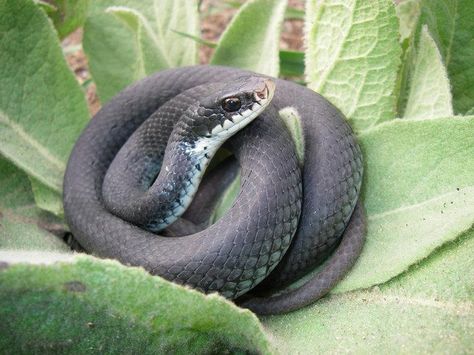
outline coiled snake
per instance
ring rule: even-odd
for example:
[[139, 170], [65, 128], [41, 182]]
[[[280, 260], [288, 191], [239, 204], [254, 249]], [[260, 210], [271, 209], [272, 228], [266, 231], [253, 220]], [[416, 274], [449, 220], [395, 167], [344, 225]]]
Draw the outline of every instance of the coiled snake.
[[[283, 313], [307, 305], [327, 293], [354, 264], [363, 246], [365, 231], [364, 212], [358, 200], [362, 177], [362, 161], [361, 152], [351, 129], [338, 110], [318, 94], [294, 83], [241, 70], [215, 66], [194, 66], [163, 71], [141, 80], [118, 94], [96, 114], [78, 140], [69, 159], [64, 182], [64, 205], [66, 218], [74, 236], [86, 250], [102, 257], [117, 259], [125, 264], [143, 267], [152, 274], [208, 292], [217, 292], [260, 314]], [[214, 224], [209, 225], [209, 215], [221, 192], [240, 170], [241, 189], [230, 209]], [[278, 112], [289, 107], [300, 117], [304, 140], [304, 165], [300, 166], [293, 141]], [[304, 275], [328, 258], [328, 262], [304, 286], [282, 293], [278, 291]], [[204, 176], [207, 164], [222, 144], [234, 155]]]

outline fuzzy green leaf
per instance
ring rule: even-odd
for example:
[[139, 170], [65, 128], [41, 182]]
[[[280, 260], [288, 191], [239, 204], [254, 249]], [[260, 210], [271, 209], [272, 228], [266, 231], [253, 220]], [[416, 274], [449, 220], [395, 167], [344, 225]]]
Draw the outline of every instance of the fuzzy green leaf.
[[416, 59], [412, 74], [407, 104], [404, 114], [405, 117], [414, 118], [430, 118], [447, 117], [453, 115], [452, 100], [449, 81], [445, 67], [435, 42], [432, 39], [426, 25], [421, 32], [421, 36], [416, 53]]
[[231, 66], [254, 71], [260, 73], [276, 77], [279, 73], [279, 46], [281, 26], [283, 21], [287, 2], [286, 0], [250, 0], [242, 6], [222, 35], [217, 47], [211, 60], [211, 64]]
[[421, 12], [421, 0], [404, 0], [399, 3], [396, 7], [396, 12], [399, 19], [400, 25], [399, 29], [400, 35], [400, 42], [404, 42], [406, 40], [411, 38], [416, 30], [418, 22], [419, 17]]
[[59, 37], [62, 39], [75, 30], [83, 25], [86, 18], [87, 12], [90, 2], [90, 0], [52, 0], [52, 4], [56, 10], [49, 12], [49, 16], [52, 20], [58, 32]]
[[399, 277], [381, 286], [368, 290], [334, 295], [326, 298], [307, 308], [285, 315], [264, 318], [263, 323], [266, 330], [274, 340], [275, 344], [282, 353], [298, 354], [319, 353], [350, 353], [371, 354], [399, 352], [409, 354], [450, 353], [474, 353], [474, 344], [471, 337], [474, 332], [474, 280], [472, 271], [474, 267], [474, 232], [470, 231], [456, 242], [448, 244], [432, 256]]
[[61, 191], [62, 179], [66, 160], [78, 135], [87, 122], [89, 114], [82, 91], [66, 64], [54, 29], [45, 14], [31, 0], [5, 0], [0, 2], [0, 142], [0, 153], [40, 182], [57, 192]]
[[452, 241], [474, 225], [474, 158], [474, 117], [451, 117], [429, 120], [395, 120], [382, 125], [358, 137], [363, 151], [365, 163], [363, 197], [368, 217], [368, 229], [367, 241], [362, 254], [352, 271], [337, 287], [335, 291], [339, 292], [363, 288], [382, 283], [405, 271], [412, 265], [420, 261], [446, 242]]
[[58, 263], [47, 265], [10, 264], [10, 260], [30, 262], [29, 256], [0, 254], [0, 287], [0, 318], [9, 322], [0, 322], [0, 348], [16, 353], [33, 352], [87, 353], [91, 352], [151, 354], [162, 353], [197, 354], [224, 353], [271, 353], [270, 345], [256, 317], [251, 312], [240, 309], [216, 294], [207, 296], [150, 275], [142, 269], [126, 267], [114, 261], [104, 261], [88, 256], [80, 256]]
[[198, 18], [196, 1], [182, 0], [178, 1], [166, 0], [151, 0], [147, 1], [131, 0], [99, 0], [92, 3], [89, 16], [84, 27], [84, 49], [88, 57], [91, 73], [96, 83], [99, 96], [102, 102], [106, 102], [123, 88], [137, 80], [156, 71], [170, 67], [197, 64], [197, 45], [193, 40], [181, 37], [176, 31], [198, 36]]
[[376, 124], [395, 117], [395, 94], [397, 73], [399, 68], [401, 51], [398, 39], [398, 23], [392, 0], [378, 0], [369, 2], [360, 0], [323, 1], [311, 0], [307, 3], [306, 18], [306, 79], [309, 87], [327, 98], [347, 116], [356, 131], [367, 129]]
[[474, 67], [471, 62], [474, 57], [474, 2], [471, 0], [424, 0], [422, 4], [422, 13], [420, 19], [420, 25], [427, 25], [432, 36], [439, 48], [449, 75], [452, 86], [453, 102], [455, 113], [466, 113], [470, 108], [474, 106]]
[[175, 31], [183, 32], [198, 36], [200, 34], [199, 27], [198, 4], [198, 0], [154, 0], [154, 13], [156, 26], [158, 30], [158, 38], [164, 49], [172, 66], [183, 66], [197, 64], [198, 53], [196, 44], [190, 40], [183, 40]]
[[28, 178], [26, 175], [4, 159], [0, 158], [0, 194], [2, 197], [0, 200], [0, 250], [27, 250], [60, 251], [65, 252], [69, 250], [65, 243], [57, 237], [47, 231], [47, 229], [52, 230], [63, 228], [61, 222], [36, 207]]
[[142, 62], [137, 58], [141, 58], [136, 41], [136, 37], [130, 29], [112, 14], [101, 13], [87, 18], [84, 27], [83, 47], [88, 59], [90, 71], [97, 88], [97, 93], [101, 102], [105, 103], [121, 90], [133, 82], [143, 77]]
[[53, 189], [52, 189], [45, 185], [40, 183], [39, 181], [32, 177], [30, 177], [31, 186], [34, 196], [35, 201], [37, 206], [43, 210], [50, 212], [59, 217], [64, 217], [64, 213], [62, 199], [62, 194]]
[[151, 26], [146, 18], [138, 12], [132, 9], [125, 7], [109, 7], [105, 12], [114, 14], [119, 19], [123, 21], [131, 30], [134, 35], [138, 50], [137, 65], [137, 78], [143, 77], [150, 73], [166, 68], [170, 66], [169, 62], [160, 46], [159, 41], [156, 37]]
[[52, 13], [58, 10], [55, 6], [49, 3], [44, 0], [33, 0], [35, 4], [48, 14]]
[[400, 42], [402, 47], [401, 66], [398, 75], [397, 84], [397, 88], [394, 94], [398, 97], [397, 104], [397, 117], [403, 117], [408, 97], [410, 75], [415, 65], [415, 40], [418, 21], [421, 11], [421, 0], [406, 0], [399, 3], [396, 7], [396, 11], [400, 24], [399, 28], [400, 36]]

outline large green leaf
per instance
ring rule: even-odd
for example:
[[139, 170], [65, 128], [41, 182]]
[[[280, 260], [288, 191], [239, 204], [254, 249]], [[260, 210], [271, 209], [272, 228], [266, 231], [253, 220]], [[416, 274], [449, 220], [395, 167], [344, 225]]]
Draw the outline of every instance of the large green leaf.
[[61, 222], [36, 207], [28, 178], [24, 173], [20, 171], [11, 164], [2, 158], [0, 158], [0, 196], [3, 196], [0, 200], [0, 249], [5, 250], [32, 250], [55, 251], [68, 251], [69, 249], [61, 239], [48, 232], [47, 229], [52, 230], [62, 228]]
[[65, 162], [76, 138], [88, 120], [88, 112], [83, 93], [64, 60], [55, 31], [47, 17], [31, 0], [2, 0], [0, 4], [0, 142], [0, 153], [41, 183], [58, 192], [61, 190]]
[[193, 0], [148, 0], [144, 1], [136, 0], [99, 0], [92, 2], [89, 16], [84, 27], [84, 49], [88, 57], [91, 73], [96, 83], [99, 96], [104, 103], [126, 86], [137, 80], [158, 70], [170, 67], [197, 64], [197, 46], [195, 42], [179, 35], [176, 31], [198, 36], [198, 24], [197, 1]]
[[49, 16], [52, 20], [58, 32], [59, 37], [63, 38], [81, 26], [82, 26], [86, 18], [87, 12], [89, 6], [90, 0], [52, 0], [51, 2], [55, 9], [55, 11], [50, 11]]
[[[13, 353], [36, 353], [49, 352], [72, 353], [130, 353], [143, 354], [172, 353], [176, 354], [247, 353], [271, 353], [270, 346], [256, 317], [251, 312], [240, 309], [216, 294], [207, 296], [150, 275], [142, 269], [126, 267], [114, 261], [104, 261], [88, 256], [75, 257], [65, 261], [63, 256], [59, 257], [63, 262], [45, 266], [20, 264], [10, 265], [9, 261], [22, 262], [32, 262], [21, 253], [5, 255], [0, 252], [0, 307], [0, 318], [7, 321], [0, 322], [0, 348]], [[51, 254], [47, 262], [56, 258]], [[45, 262], [39, 258], [37, 262]]]
[[287, 2], [286, 0], [250, 0], [242, 7], [228, 26], [222, 36], [211, 60], [211, 64], [231, 66], [251, 70], [256, 72], [273, 76], [278, 76], [279, 72], [279, 48], [281, 25], [283, 21]]
[[437, 44], [443, 57], [452, 84], [453, 102], [455, 113], [464, 113], [474, 106], [474, 67], [472, 63], [474, 56], [474, 2], [471, 0], [424, 0], [422, 4], [422, 13], [420, 19], [420, 25], [427, 24], [430, 32]]
[[415, 118], [430, 118], [447, 117], [453, 115], [452, 100], [449, 80], [441, 56], [435, 43], [431, 37], [426, 26], [422, 30], [417, 50], [415, 63], [411, 76], [409, 93], [406, 106], [404, 113], [404, 117]]
[[103, 104], [128, 85], [144, 76], [140, 59], [142, 57], [138, 50], [138, 45], [135, 41], [137, 37], [126, 25], [118, 20], [113, 14], [105, 12], [88, 18], [85, 23], [84, 28], [83, 47], [88, 59], [90, 71], [97, 88], [97, 93]]
[[174, 31], [180, 31], [198, 36], [200, 34], [199, 27], [198, 4], [198, 0], [154, 0], [154, 13], [158, 36], [172, 66], [179, 66], [192, 65], [197, 63], [197, 47], [191, 40], [184, 40]]
[[310, 88], [320, 93], [336, 105], [349, 119], [356, 131], [364, 130], [378, 123], [395, 117], [395, 92], [401, 51], [398, 39], [398, 24], [392, 0], [377, 0], [369, 2], [361, 0], [348, 0], [326, 1], [309, 0], [307, 4], [306, 17], [306, 80]]
[[474, 125], [474, 117], [450, 117], [430, 120], [396, 120], [383, 124], [359, 137], [365, 159], [365, 172], [363, 188], [363, 196], [368, 218], [368, 230], [367, 241], [362, 254], [352, 271], [336, 288], [336, 292], [363, 288], [382, 283], [403, 272], [445, 243], [454, 240], [457, 236], [470, 228], [474, 223]]
[[105, 11], [113, 14], [116, 16], [126, 24], [132, 32], [138, 49], [137, 66], [136, 76], [140, 78], [146, 76], [147, 73], [152, 73], [171, 66], [170, 65], [166, 56], [161, 47], [160, 43], [147, 19], [142, 14], [135, 10], [125, 7], [110, 7]]
[[431, 257], [399, 277], [384, 285], [367, 290], [335, 295], [326, 298], [307, 308], [286, 315], [263, 318], [263, 325], [282, 353], [296, 354], [345, 353], [368, 354], [388, 353], [419, 354], [442, 353], [465, 354], [474, 352], [472, 337], [474, 333], [474, 280], [472, 271], [474, 267], [474, 232], [471, 231], [456, 242], [448, 244]]

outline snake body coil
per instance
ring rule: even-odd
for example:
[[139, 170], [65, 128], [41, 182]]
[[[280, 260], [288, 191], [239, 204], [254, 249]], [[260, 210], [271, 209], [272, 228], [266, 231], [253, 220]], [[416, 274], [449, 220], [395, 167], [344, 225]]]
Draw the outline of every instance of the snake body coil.
[[[74, 236], [86, 250], [102, 257], [114, 258], [128, 265], [141, 266], [153, 274], [209, 292], [216, 291], [261, 314], [281, 313], [302, 307], [325, 295], [354, 264], [363, 246], [365, 231], [364, 213], [358, 199], [362, 177], [362, 156], [353, 133], [340, 112], [321, 96], [306, 88], [284, 80], [269, 78], [242, 70], [213, 66], [196, 66], [163, 71], [144, 79], [122, 91], [100, 110], [79, 138], [70, 157], [64, 180], [64, 204], [66, 217]], [[209, 225], [209, 212], [221, 190], [218, 181], [225, 187], [235, 176], [240, 167], [241, 190], [233, 205], [216, 223]], [[299, 116], [304, 134], [304, 167], [300, 167], [292, 140], [278, 112], [289, 107]], [[239, 163], [228, 161], [206, 175], [198, 191], [198, 186], [211, 157], [224, 142]], [[329, 260], [316, 275], [299, 288], [277, 295], [271, 294], [296, 280], [324, 261], [332, 253]], [[175, 237], [158, 235], [165, 227], [167, 235], [190, 235]]]

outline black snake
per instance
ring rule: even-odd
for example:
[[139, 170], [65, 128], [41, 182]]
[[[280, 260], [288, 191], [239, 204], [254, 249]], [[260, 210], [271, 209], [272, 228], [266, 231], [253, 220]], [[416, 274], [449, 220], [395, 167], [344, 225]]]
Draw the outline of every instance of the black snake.
[[[73, 235], [86, 250], [102, 257], [117, 259], [127, 265], [141, 266], [152, 274], [208, 292], [215, 291], [260, 314], [282, 313], [302, 307], [325, 295], [350, 269], [361, 252], [365, 236], [365, 216], [358, 199], [362, 177], [362, 156], [354, 135], [341, 113], [320, 95], [292, 82], [270, 78], [247, 71], [217, 66], [195, 66], [162, 71], [144, 79], [122, 91], [102, 108], [91, 121], [78, 140], [69, 159], [64, 182], [64, 202], [65, 214]], [[229, 210], [214, 225], [209, 222], [210, 214], [220, 194], [240, 172], [240, 192]], [[293, 140], [280, 115], [281, 110], [289, 108], [300, 119], [304, 138], [304, 165], [297, 157]], [[233, 155], [204, 176], [207, 165], [222, 144]], [[298, 288], [281, 293], [281, 289], [303, 276], [327, 259], [332, 252], [331, 257], [311, 279]]]

